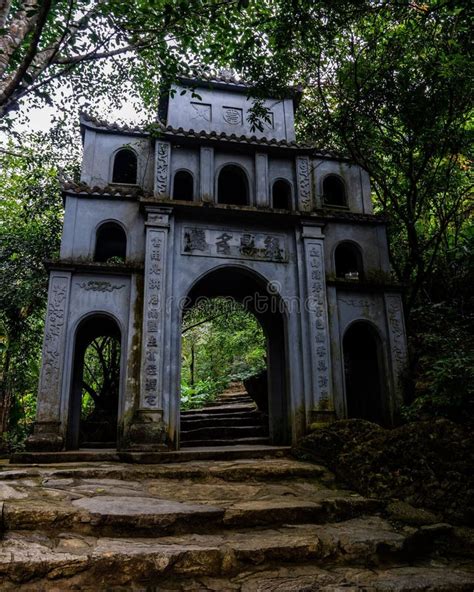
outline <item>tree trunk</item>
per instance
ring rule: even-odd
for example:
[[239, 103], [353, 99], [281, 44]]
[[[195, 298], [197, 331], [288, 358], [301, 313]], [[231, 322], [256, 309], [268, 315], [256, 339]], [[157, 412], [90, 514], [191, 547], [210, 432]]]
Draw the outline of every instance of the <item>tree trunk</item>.
[[9, 376], [11, 360], [11, 355], [9, 349], [7, 348], [5, 353], [0, 391], [0, 451], [5, 445], [2, 435], [7, 432], [11, 403], [10, 377]]

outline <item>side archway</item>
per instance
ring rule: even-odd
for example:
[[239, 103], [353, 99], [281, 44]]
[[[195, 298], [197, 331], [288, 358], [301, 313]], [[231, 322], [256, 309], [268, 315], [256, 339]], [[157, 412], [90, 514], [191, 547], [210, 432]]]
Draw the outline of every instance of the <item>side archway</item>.
[[126, 261], [127, 241], [127, 237], [125, 231], [119, 223], [111, 221], [107, 221], [100, 225], [96, 232], [96, 236], [94, 254], [94, 261], [99, 262], [106, 262], [112, 258], [116, 258], [122, 261]]
[[130, 148], [122, 148], [116, 152], [113, 159], [112, 176], [112, 183], [131, 185], [136, 185], [137, 181], [138, 165], [136, 153]]
[[345, 184], [341, 177], [335, 174], [331, 174], [324, 177], [322, 185], [323, 201], [324, 205], [332, 206], [345, 207], [347, 206], [347, 198]]
[[334, 253], [334, 265], [337, 279], [362, 280], [364, 274], [362, 253], [360, 247], [356, 243], [349, 241], [343, 241], [336, 246]]
[[180, 170], [175, 173], [173, 180], [173, 188], [172, 199], [176, 200], [189, 201], [193, 202], [194, 196], [194, 180], [193, 176], [190, 171], [184, 170]]
[[67, 447], [72, 450], [81, 447], [116, 447], [121, 374], [121, 330], [117, 321], [106, 313], [96, 313], [88, 316], [80, 322], [75, 332], [72, 381], [70, 393], [67, 438]]
[[242, 167], [234, 164], [229, 164], [222, 167], [218, 174], [217, 185], [217, 201], [219, 204], [234, 205], [249, 205], [249, 185], [246, 173]]
[[292, 195], [291, 184], [287, 180], [283, 179], [278, 179], [273, 183], [272, 190], [272, 207], [276, 209], [291, 210]]
[[345, 390], [347, 413], [348, 418], [359, 418], [381, 424], [385, 423], [386, 416], [383, 360], [382, 351], [382, 344], [378, 333], [371, 323], [360, 320], [351, 324], [344, 334], [343, 343]]

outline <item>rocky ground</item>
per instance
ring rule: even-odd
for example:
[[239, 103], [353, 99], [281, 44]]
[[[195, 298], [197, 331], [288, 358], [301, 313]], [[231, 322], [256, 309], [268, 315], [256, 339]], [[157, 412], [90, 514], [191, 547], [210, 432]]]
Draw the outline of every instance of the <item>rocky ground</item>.
[[457, 524], [474, 526], [474, 448], [473, 425], [459, 424], [443, 419], [412, 422], [394, 429], [386, 429], [368, 421], [352, 419], [338, 421], [327, 427], [318, 429], [302, 440], [294, 452], [299, 458], [323, 463], [335, 472], [339, 480], [361, 493], [387, 500], [395, 498], [407, 502], [413, 506], [427, 509], [437, 516], [438, 521], [444, 520]]
[[0, 497], [3, 501], [0, 558], [0, 590], [62, 591], [67, 590], [106, 590], [284, 592], [343, 592], [473, 591], [474, 569], [471, 552], [472, 530], [438, 522], [436, 515], [401, 502], [383, 502], [338, 488], [333, 475], [321, 466], [291, 459], [266, 457], [254, 459], [203, 461], [149, 465], [105, 463], [23, 466], [2, 465], [0, 472]]

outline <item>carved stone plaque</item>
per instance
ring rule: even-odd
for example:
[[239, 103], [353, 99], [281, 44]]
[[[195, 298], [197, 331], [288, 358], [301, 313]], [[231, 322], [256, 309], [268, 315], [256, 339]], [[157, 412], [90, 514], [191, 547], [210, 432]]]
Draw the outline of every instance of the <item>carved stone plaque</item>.
[[242, 125], [243, 119], [242, 109], [238, 108], [230, 107], [223, 107], [223, 118], [225, 122], [231, 125]]
[[193, 112], [191, 118], [193, 120], [201, 120], [209, 122], [212, 120], [212, 108], [210, 104], [199, 103], [195, 102], [190, 102]]
[[182, 237], [182, 254], [188, 255], [229, 258], [236, 259], [247, 259], [268, 261], [284, 263], [288, 262], [288, 251], [285, 236], [277, 233], [261, 233], [249, 231], [235, 231], [227, 229], [212, 229], [200, 227], [184, 227]]

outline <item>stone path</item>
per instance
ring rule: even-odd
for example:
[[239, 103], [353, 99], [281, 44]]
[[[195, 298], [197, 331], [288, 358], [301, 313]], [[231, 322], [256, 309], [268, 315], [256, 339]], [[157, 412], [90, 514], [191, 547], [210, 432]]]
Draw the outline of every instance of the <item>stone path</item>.
[[269, 437], [268, 418], [262, 415], [249, 395], [243, 390], [230, 390], [220, 394], [213, 403], [202, 408], [181, 412], [181, 447], [243, 445], [264, 445], [269, 444]]
[[474, 591], [474, 567], [469, 543], [474, 539], [471, 530], [433, 523], [429, 513], [421, 513], [417, 527], [404, 524], [380, 502], [337, 487], [332, 474], [323, 467], [286, 458], [263, 458], [226, 461], [203, 461], [149, 465], [109, 463], [20, 466], [3, 465], [0, 471], [0, 497], [2, 501], [2, 539], [0, 545], [0, 589], [21, 591], [108, 590], [282, 592], [350, 592]]

